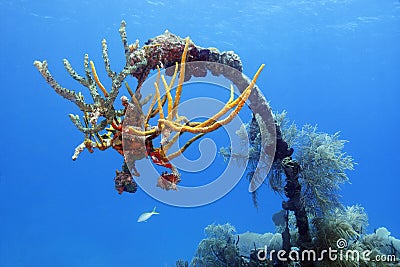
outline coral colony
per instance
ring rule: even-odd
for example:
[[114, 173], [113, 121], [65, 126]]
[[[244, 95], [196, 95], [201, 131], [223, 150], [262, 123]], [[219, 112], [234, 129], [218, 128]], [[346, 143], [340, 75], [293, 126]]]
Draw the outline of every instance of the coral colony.
[[[214, 48], [203, 48], [194, 44], [189, 38], [183, 39], [167, 31], [163, 34], [149, 40], [140, 48], [138, 39], [133, 45], [128, 43], [124, 20], [119, 30], [124, 48], [126, 62], [124, 68], [118, 73], [111, 70], [106, 40], [102, 40], [102, 53], [106, 71], [111, 81], [111, 87], [108, 91], [98, 77], [94, 63], [85, 54], [84, 61], [84, 76], [79, 75], [65, 58], [64, 65], [71, 77], [89, 90], [93, 103], [87, 103], [82, 93], [63, 88], [48, 71], [47, 61], [34, 61], [35, 65], [47, 82], [58, 94], [76, 104], [83, 113], [83, 118], [71, 114], [70, 118], [74, 124], [84, 135], [84, 141], [76, 147], [72, 159], [76, 160], [79, 154], [86, 149], [92, 153], [94, 149], [104, 150], [112, 147], [125, 158], [121, 171], [116, 171], [115, 187], [118, 192], [136, 192], [137, 186], [133, 176], [140, 176], [134, 162], [148, 157], [156, 164], [170, 170], [162, 173], [156, 185], [166, 190], [176, 189], [181, 179], [179, 172], [170, 161], [184, 152], [191, 144], [205, 135], [231, 122], [248, 100], [253, 116], [251, 122], [237, 131], [239, 138], [250, 136], [248, 154], [234, 153], [226, 148], [221, 148], [220, 153], [226, 158], [239, 162], [245, 158], [249, 160], [246, 171], [248, 177], [267, 177], [272, 190], [286, 196], [287, 200], [282, 203], [282, 210], [273, 216], [277, 234], [244, 233], [238, 235], [232, 225], [210, 225], [205, 230], [206, 238], [201, 241], [190, 265], [200, 267], [227, 266], [231, 267], [288, 266], [400, 266], [400, 240], [396, 239], [384, 228], [379, 228], [372, 234], [365, 233], [368, 222], [367, 213], [359, 206], [344, 207], [339, 200], [338, 191], [341, 184], [348, 182], [346, 171], [353, 169], [353, 159], [342, 151], [345, 143], [337, 133], [332, 135], [318, 132], [316, 127], [306, 125], [299, 129], [288, 121], [285, 112], [270, 116], [270, 107], [255, 83], [264, 65], [260, 67], [251, 81], [244, 76], [222, 71], [210, 63], [216, 63], [242, 73], [242, 64], [239, 56], [232, 52], [221, 52]], [[230, 99], [220, 111], [205, 121], [195, 122], [178, 113], [183, 83], [191, 76], [204, 77], [208, 70], [214, 75], [224, 75], [242, 92], [235, 100], [232, 85]], [[150, 95], [142, 99], [141, 88], [152, 70], [157, 70], [158, 75], [154, 87], [154, 96]], [[271, 171], [263, 173], [257, 168], [258, 163], [264, 161], [263, 151], [271, 148], [273, 145], [274, 155]], [[183, 133], [195, 134], [187, 143], [175, 152], [169, 153], [171, 147]], [[116, 99], [124, 83], [131, 100], [125, 96], [121, 97], [121, 109], [116, 109]], [[125, 79], [130, 76], [136, 77], [138, 83], [135, 91], [131, 90]], [[197, 66], [195, 72], [187, 72], [187, 62], [204, 62]], [[160, 70], [173, 67], [169, 84]], [[189, 266], [188, 261], [178, 260], [174, 266]], [[153, 139], [161, 137], [160, 147], [154, 146]], [[335, 250], [337, 254], [328, 256], [321, 252]], [[255, 190], [253, 195], [254, 205], [258, 204]], [[379, 256], [386, 261], [372, 261]], [[143, 106], [149, 103], [148, 109], [143, 111]], [[276, 139], [275, 143], [267, 142], [272, 138]], [[161, 87], [166, 92], [161, 97]], [[176, 86], [175, 95], [171, 92]], [[155, 126], [149, 121], [156, 121]]]
[[[65, 58], [64, 65], [71, 77], [89, 89], [94, 104], [86, 103], [82, 94], [63, 88], [52, 76], [48, 69], [46, 61], [35, 61], [34, 64], [51, 87], [60, 95], [76, 104], [84, 114], [83, 118], [84, 126], [78, 115], [70, 115], [70, 119], [85, 136], [83, 142], [77, 146], [72, 158], [74, 161], [85, 148], [90, 152], [95, 148], [102, 150], [112, 147], [122, 155], [126, 154], [122, 171], [118, 171], [115, 180], [115, 186], [119, 193], [125, 191], [133, 193], [137, 190], [137, 186], [131, 176], [131, 172], [135, 177], [140, 175], [135, 166], [134, 162], [149, 156], [155, 164], [168, 168], [171, 172], [164, 172], [158, 180], [158, 186], [166, 190], [175, 189], [180, 180], [180, 175], [175, 167], [171, 164], [170, 160], [178, 156], [193, 142], [197, 140], [207, 133], [211, 132], [232, 121], [242, 108], [247, 100], [264, 65], [260, 67], [252, 80], [237, 99], [233, 99], [233, 86], [231, 86], [231, 97], [224, 107], [215, 115], [203, 122], [191, 122], [184, 116], [179, 116], [178, 111], [185, 74], [186, 61], [209, 61], [228, 64], [237, 68], [241, 68], [240, 60], [234, 53], [221, 53], [215, 49], [205, 49], [197, 46], [188, 38], [184, 39], [167, 32], [150, 40], [140, 49], [138, 40], [133, 44], [128, 45], [125, 28], [125, 22], [121, 22], [120, 33], [126, 54], [126, 64], [122, 71], [118, 73], [111, 70], [108, 54], [106, 40], [102, 42], [103, 57], [107, 73], [112, 81], [111, 91], [107, 91], [98, 77], [94, 63], [85, 54], [84, 63], [85, 77], [80, 76]], [[142, 106], [150, 100], [151, 96], [141, 101], [141, 86], [153, 68], [158, 70], [158, 81], [154, 84], [155, 92], [147, 112], [142, 110]], [[114, 105], [120, 89], [125, 80], [130, 74], [138, 79], [138, 85], [134, 93], [126, 82], [125, 84], [131, 99], [131, 103], [125, 95], [121, 99], [123, 109], [117, 110]], [[196, 134], [180, 150], [167, 155], [168, 150], [177, 141], [179, 136], [185, 132]], [[160, 75], [160, 66], [176, 66], [169, 85], [166, 81], [164, 75]], [[171, 94], [178, 71], [180, 65], [180, 69], [175, 96]], [[161, 147], [154, 147], [152, 140], [161, 135]], [[149, 120], [158, 115], [158, 121], [156, 126], [150, 125]], [[162, 98], [160, 94], [160, 81], [161, 79], [166, 93]], [[167, 101], [167, 114], [164, 114], [163, 107]], [[99, 88], [104, 96], [99, 94]], [[227, 117], [219, 119], [228, 113]], [[132, 162], [126, 162], [128, 157]], [[132, 167], [129, 171], [127, 165]]]

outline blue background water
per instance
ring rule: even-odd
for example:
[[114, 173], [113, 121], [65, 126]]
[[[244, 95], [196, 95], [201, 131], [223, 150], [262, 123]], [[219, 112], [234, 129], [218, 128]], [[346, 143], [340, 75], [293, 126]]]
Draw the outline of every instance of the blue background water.
[[[33, 61], [47, 59], [52, 72], [63, 86], [80, 89], [63, 68], [62, 59], [67, 58], [80, 70], [83, 54], [88, 53], [95, 62], [101, 62], [101, 39], [107, 38], [113, 69], [121, 68], [124, 61], [118, 30], [121, 19], [127, 21], [128, 36], [132, 42], [137, 38], [142, 42], [167, 30], [182, 36], [190, 36], [195, 43], [205, 47], [214, 46], [221, 50], [233, 50], [241, 56], [245, 73], [250, 77], [263, 62], [268, 66], [257, 82], [275, 110], [287, 110], [290, 118], [300, 125], [305, 123], [318, 124], [321, 131], [332, 133], [340, 130], [342, 138], [350, 141], [344, 149], [358, 161], [355, 171], [349, 173], [351, 184], [343, 187], [342, 193], [345, 205], [361, 204], [369, 214], [369, 233], [379, 226], [386, 226], [396, 238], [400, 237], [400, 216], [398, 210], [400, 147], [398, 142], [400, 86], [400, 2], [390, 0], [249, 1], [230, 2], [198, 1], [72, 1], [0, 1], [1, 105], [2, 123], [0, 173], [0, 266], [170, 266], [179, 258], [190, 260], [200, 240], [204, 237], [203, 228], [209, 224], [231, 222], [239, 232], [249, 231], [260, 232], [275, 231], [270, 216], [279, 210], [281, 199], [266, 187], [261, 190], [258, 210], [254, 208], [245, 182], [240, 183], [231, 193], [218, 201], [204, 207], [187, 209], [172, 207], [159, 203], [141, 191], [133, 195], [128, 194], [118, 195], [113, 186], [114, 169], [120, 168], [121, 158], [115, 151], [85, 153], [75, 162], [70, 160], [73, 149], [83, 138], [68, 119], [67, 113], [78, 113], [74, 105], [55, 94], [32, 65]], [[146, 223], [138, 224], [135, 219], [144, 211], [151, 210], [155, 205], [161, 214]]]

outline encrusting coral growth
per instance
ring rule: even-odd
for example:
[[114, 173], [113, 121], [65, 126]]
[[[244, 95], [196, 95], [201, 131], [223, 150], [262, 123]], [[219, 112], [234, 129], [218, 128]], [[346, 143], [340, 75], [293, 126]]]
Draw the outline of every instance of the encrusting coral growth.
[[[102, 53], [106, 71], [111, 81], [111, 87], [108, 91], [98, 77], [94, 62], [89, 60], [87, 53], [84, 58], [84, 76], [79, 75], [71, 65], [68, 60], [64, 59], [64, 65], [71, 77], [89, 89], [93, 103], [89, 104], [85, 100], [82, 93], [73, 91], [63, 87], [55, 80], [49, 71], [46, 61], [35, 61], [34, 64], [51, 87], [60, 95], [76, 104], [83, 113], [83, 120], [77, 115], [70, 114], [70, 119], [74, 124], [84, 135], [84, 141], [76, 147], [73, 160], [85, 149], [92, 153], [94, 149], [104, 150], [112, 147], [125, 157], [122, 171], [116, 171], [115, 186], [120, 194], [124, 191], [135, 192], [137, 187], [130, 173], [136, 176], [140, 175], [135, 166], [135, 162], [148, 156], [155, 164], [171, 169], [170, 173], [165, 172], [159, 177], [157, 185], [166, 190], [175, 189], [180, 180], [180, 174], [170, 161], [185, 151], [189, 145], [200, 138], [205, 134], [215, 130], [231, 122], [240, 111], [251, 95], [261, 96], [255, 83], [265, 65], [261, 66], [251, 81], [240, 79], [234, 76], [230, 77], [242, 93], [237, 99], [233, 99], [233, 86], [231, 86], [231, 97], [224, 107], [216, 114], [203, 122], [191, 122], [184, 116], [178, 115], [178, 111], [183, 85], [189, 74], [185, 72], [187, 61], [204, 61], [221, 63], [241, 71], [241, 63], [239, 57], [232, 52], [220, 52], [215, 49], [202, 48], [194, 44], [189, 38], [183, 39], [168, 32], [149, 40], [146, 45], [140, 48], [138, 40], [133, 44], [128, 43], [124, 20], [119, 30], [124, 48], [126, 60], [124, 68], [118, 73], [111, 69], [106, 40], [102, 40]], [[154, 84], [155, 94], [142, 100], [141, 86], [153, 69], [159, 70], [157, 80]], [[168, 150], [185, 131], [196, 135], [177, 151], [167, 155]], [[131, 100], [130, 102], [126, 96], [121, 97], [122, 109], [116, 109], [114, 104], [124, 81]], [[175, 66], [170, 84], [161, 73], [159, 68], [166, 68], [170, 66]], [[124, 80], [131, 75], [138, 79], [138, 84], [134, 92]], [[220, 74], [218, 70], [209, 65], [205, 65], [193, 75], [204, 75], [209, 67], [214, 74]], [[160, 147], [153, 147], [153, 139], [161, 135]], [[151, 126], [148, 120], [158, 116], [157, 125]], [[148, 112], [143, 112], [143, 106], [151, 100]], [[163, 97], [160, 86], [161, 80], [165, 91]], [[175, 95], [171, 96], [177, 78], [177, 82]], [[165, 115], [163, 110], [166, 102], [167, 109]]]

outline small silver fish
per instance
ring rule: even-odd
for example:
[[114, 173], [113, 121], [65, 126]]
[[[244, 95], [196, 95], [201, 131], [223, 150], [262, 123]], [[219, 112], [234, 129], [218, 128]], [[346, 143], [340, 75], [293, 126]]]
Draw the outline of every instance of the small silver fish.
[[152, 212], [146, 212], [140, 215], [137, 221], [138, 222], [145, 222], [153, 215], [160, 214], [154, 210], [156, 210], [156, 208], [155, 206]]

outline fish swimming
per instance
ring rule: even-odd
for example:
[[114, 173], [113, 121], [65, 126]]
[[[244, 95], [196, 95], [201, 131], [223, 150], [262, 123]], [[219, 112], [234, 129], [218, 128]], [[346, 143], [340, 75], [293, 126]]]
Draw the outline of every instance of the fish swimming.
[[152, 212], [146, 212], [140, 215], [137, 221], [138, 222], [145, 222], [153, 215], [160, 214], [154, 210], [156, 210], [156, 208], [155, 206]]

